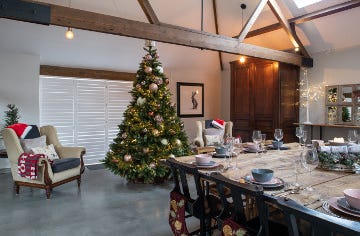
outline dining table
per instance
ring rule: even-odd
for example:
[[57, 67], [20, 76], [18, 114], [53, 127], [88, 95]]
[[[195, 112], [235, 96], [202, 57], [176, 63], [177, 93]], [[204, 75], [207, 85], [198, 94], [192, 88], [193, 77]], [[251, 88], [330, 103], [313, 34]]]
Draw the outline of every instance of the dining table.
[[196, 165], [195, 159], [195, 155], [177, 157], [177, 160], [184, 163], [190, 163], [198, 167], [200, 173], [206, 176], [214, 172], [219, 172], [224, 176], [232, 180], [254, 184], [251, 178], [251, 170], [257, 168], [266, 169], [270, 169], [274, 171], [274, 178], [281, 180], [282, 184], [274, 188], [264, 188], [264, 193], [276, 197], [286, 197], [294, 200], [305, 207], [331, 215], [360, 222], [360, 215], [347, 214], [341, 209], [334, 208], [334, 199], [344, 197], [343, 191], [346, 189], [360, 189], [360, 174], [353, 172], [331, 171], [318, 168], [310, 171], [302, 166], [300, 158], [301, 153], [308, 151], [307, 147], [300, 146], [298, 143], [286, 143], [280, 151], [272, 148], [266, 148], [263, 152], [257, 153], [244, 151], [249, 149], [238, 147], [243, 150], [230, 158], [220, 157], [213, 153], [208, 153], [214, 156], [212, 157], [213, 166], [205, 167]]

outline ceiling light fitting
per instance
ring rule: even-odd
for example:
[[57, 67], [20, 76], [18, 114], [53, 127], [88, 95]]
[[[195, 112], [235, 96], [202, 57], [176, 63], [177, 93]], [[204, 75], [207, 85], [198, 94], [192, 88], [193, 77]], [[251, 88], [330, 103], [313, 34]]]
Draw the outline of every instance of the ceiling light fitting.
[[68, 30], [67, 30], [65, 35], [67, 39], [73, 39], [74, 38], [74, 34], [72, 28], [70, 27], [68, 27]]

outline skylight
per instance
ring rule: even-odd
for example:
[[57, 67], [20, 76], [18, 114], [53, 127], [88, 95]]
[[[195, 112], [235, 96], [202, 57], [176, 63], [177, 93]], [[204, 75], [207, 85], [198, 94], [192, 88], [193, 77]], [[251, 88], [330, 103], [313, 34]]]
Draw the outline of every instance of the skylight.
[[321, 1], [322, 0], [294, 0], [294, 1], [298, 8], [302, 8], [310, 5]]

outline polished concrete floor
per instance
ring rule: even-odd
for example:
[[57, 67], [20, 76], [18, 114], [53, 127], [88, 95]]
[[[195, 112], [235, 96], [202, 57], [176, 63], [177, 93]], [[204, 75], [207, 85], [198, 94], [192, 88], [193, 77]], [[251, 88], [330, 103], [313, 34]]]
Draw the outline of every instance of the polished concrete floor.
[[[83, 176], [81, 188], [79, 192], [75, 181], [65, 184], [54, 189], [50, 200], [46, 200], [44, 190], [25, 187], [20, 188], [20, 194], [16, 195], [13, 190], [12, 174], [0, 172], [0, 235], [55, 236], [109, 235], [132, 236], [168, 236], [172, 235], [168, 223], [169, 193], [172, 187], [172, 183], [161, 185], [128, 184], [127, 181], [105, 169], [91, 170], [87, 169]], [[190, 228], [195, 227], [198, 222], [192, 220]]]

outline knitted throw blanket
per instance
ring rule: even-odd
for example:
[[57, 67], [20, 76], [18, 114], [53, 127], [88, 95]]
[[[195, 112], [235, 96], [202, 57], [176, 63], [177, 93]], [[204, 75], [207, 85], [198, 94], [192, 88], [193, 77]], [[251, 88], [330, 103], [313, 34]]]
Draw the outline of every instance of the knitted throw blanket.
[[[22, 177], [29, 179], [33, 179], [31, 180], [37, 179], [38, 169], [38, 162], [40, 158], [47, 158], [47, 156], [43, 154], [22, 153], [18, 159], [18, 174]], [[48, 159], [50, 163], [51, 164], [52, 164], [52, 160]]]

